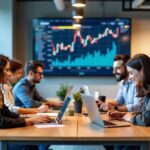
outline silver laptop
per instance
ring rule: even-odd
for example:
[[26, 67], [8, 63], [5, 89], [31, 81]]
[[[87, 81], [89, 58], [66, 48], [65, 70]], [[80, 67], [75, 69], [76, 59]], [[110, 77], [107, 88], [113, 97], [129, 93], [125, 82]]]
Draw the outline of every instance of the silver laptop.
[[95, 101], [94, 96], [83, 94], [81, 94], [83, 101], [87, 110], [88, 115], [92, 123], [94, 123], [103, 127], [109, 128], [116, 127], [125, 127], [130, 126], [130, 123], [123, 121], [118, 121], [117, 124], [110, 121], [102, 120], [101, 116]]

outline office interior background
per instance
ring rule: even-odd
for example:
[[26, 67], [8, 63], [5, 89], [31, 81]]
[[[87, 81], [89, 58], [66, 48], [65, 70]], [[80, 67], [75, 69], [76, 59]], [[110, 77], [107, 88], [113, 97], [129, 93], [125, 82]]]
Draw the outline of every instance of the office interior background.
[[[32, 20], [35, 18], [72, 18], [72, 11], [71, 0], [64, 0], [65, 8], [63, 11], [58, 11], [56, 7], [53, 0], [0, 0], [0, 52], [12, 58], [12, 57], [16, 58], [20, 60], [24, 63], [28, 60], [33, 59], [32, 48], [33, 48], [32, 37]], [[132, 56], [138, 53], [144, 53], [150, 56], [150, 5], [147, 5], [146, 10], [138, 8], [135, 10], [123, 10], [122, 8], [123, 0], [88, 0], [85, 8], [84, 9], [84, 17], [87, 18], [131, 18], [132, 23], [131, 36], [131, 56]], [[61, 83], [72, 85], [74, 85], [74, 91], [78, 90], [79, 87], [84, 84], [89, 86], [90, 92], [94, 95], [94, 91], [98, 91], [103, 95], [110, 97], [115, 98], [118, 88], [118, 84], [115, 80], [113, 76], [59, 76], [47, 76], [42, 79], [41, 83], [37, 86], [41, 93], [45, 97], [54, 97]]]

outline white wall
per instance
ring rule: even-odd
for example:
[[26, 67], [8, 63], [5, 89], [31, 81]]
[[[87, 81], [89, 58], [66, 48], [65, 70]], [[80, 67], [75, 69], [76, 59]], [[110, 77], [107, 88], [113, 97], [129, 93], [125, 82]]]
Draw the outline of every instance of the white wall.
[[12, 14], [13, 10], [13, 4], [12, 0], [0, 0], [0, 54], [4, 54], [10, 57], [12, 57], [13, 53], [13, 37], [12, 39], [13, 33], [13, 12]]
[[[65, 2], [67, 10], [61, 12], [57, 11], [53, 3], [51, 2], [21, 2], [17, 4], [16, 19], [15, 42], [16, 48], [14, 51], [16, 59], [17, 58], [24, 62], [28, 60], [28, 59], [32, 59], [32, 19], [39, 17], [71, 17], [71, 6], [69, 1]], [[127, 12], [122, 11], [122, 7], [121, 2], [96, 2], [88, 1], [87, 6], [85, 9], [85, 17], [129, 17], [129, 15], [132, 19], [132, 31], [131, 36], [132, 34], [131, 47], [131, 54], [132, 56], [137, 53], [141, 53], [142, 52], [150, 55], [149, 46], [150, 48], [150, 37], [149, 39], [150, 33], [150, 17], [148, 12]], [[60, 83], [67, 83], [75, 86], [76, 91], [80, 86], [80, 85], [85, 84], [89, 85], [92, 94], [95, 90], [99, 90], [103, 94], [109, 97], [115, 97], [118, 89], [118, 86], [116, 82], [113, 77], [45, 77], [42, 81], [38, 86], [38, 89], [41, 91], [42, 95], [46, 97], [51, 96], [55, 96], [55, 93], [58, 88]]]

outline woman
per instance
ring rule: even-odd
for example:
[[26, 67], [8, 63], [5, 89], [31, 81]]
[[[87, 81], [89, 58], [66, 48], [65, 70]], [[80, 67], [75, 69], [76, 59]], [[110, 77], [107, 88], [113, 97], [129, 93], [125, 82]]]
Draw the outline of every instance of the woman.
[[4, 92], [3, 85], [8, 82], [9, 78], [11, 74], [10, 69], [9, 59], [6, 57], [2, 55], [0, 55], [0, 128], [9, 128], [18, 127], [22, 127], [30, 125], [37, 123], [43, 122], [50, 122], [50, 117], [48, 116], [40, 116], [33, 118], [20, 118], [18, 114], [9, 111], [9, 109], [5, 106], [4, 101]]
[[[150, 63], [150, 59], [147, 55], [143, 54], [136, 54], [132, 59], [128, 61], [127, 65], [127, 69], [129, 73], [129, 78], [134, 81], [139, 91], [137, 96], [145, 96], [144, 101], [144, 106], [141, 112], [133, 113], [127, 113], [120, 115], [125, 121], [128, 121], [134, 124], [144, 126], [150, 126], [150, 67], [149, 69]], [[115, 114], [118, 114], [118, 112], [109, 112], [108, 115], [109, 117], [114, 119]]]
[[45, 106], [44, 104], [37, 108], [24, 108], [18, 107], [14, 105], [14, 98], [12, 92], [12, 85], [16, 84], [21, 78], [23, 74], [23, 66], [21, 62], [15, 59], [11, 59], [10, 61], [9, 59], [10, 66], [11, 76], [10, 74], [8, 83], [3, 85], [4, 93], [4, 102], [7, 107], [8, 107], [10, 111], [20, 114], [32, 114], [45, 112], [49, 110], [49, 108], [46, 104]]

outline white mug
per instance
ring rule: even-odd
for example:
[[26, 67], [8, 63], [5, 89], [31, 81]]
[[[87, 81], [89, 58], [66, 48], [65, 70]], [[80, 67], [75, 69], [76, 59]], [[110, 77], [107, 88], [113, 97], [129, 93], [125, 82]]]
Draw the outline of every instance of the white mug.
[[95, 91], [94, 96], [96, 101], [97, 100], [99, 99], [99, 95], [100, 95], [99, 91]]

